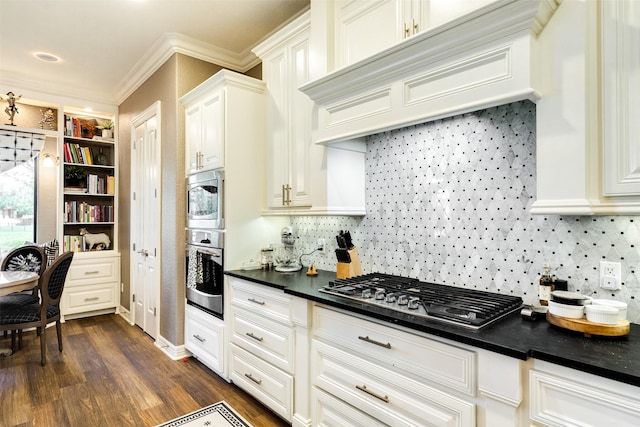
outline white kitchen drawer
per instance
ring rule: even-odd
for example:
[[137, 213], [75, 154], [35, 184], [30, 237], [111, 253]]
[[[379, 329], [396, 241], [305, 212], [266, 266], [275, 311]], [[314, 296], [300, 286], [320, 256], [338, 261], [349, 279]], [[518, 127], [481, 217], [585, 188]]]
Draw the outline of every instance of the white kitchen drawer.
[[216, 372], [221, 373], [224, 371], [224, 321], [216, 318], [188, 304], [185, 309], [185, 347], [204, 364]]
[[231, 380], [249, 393], [287, 421], [291, 421], [293, 405], [293, 377], [249, 353], [235, 345], [231, 343], [231, 357], [230, 364]]
[[68, 272], [66, 280], [65, 287], [71, 287], [92, 284], [110, 282], [120, 282], [119, 263], [119, 257], [105, 257], [103, 258], [86, 258], [88, 259], [78, 258], [73, 260]]
[[64, 288], [62, 297], [63, 301], [62, 305], [64, 315], [107, 309], [117, 307], [119, 303], [117, 300], [117, 295], [118, 283], [105, 283], [103, 284], [78, 286], [74, 287]]
[[293, 324], [292, 320], [293, 316], [292, 311], [293, 307], [292, 302], [292, 297], [286, 294], [281, 290], [268, 287], [263, 285], [255, 284], [235, 278], [229, 277], [231, 293], [231, 304], [272, 319], [273, 320], [289, 324]]
[[476, 354], [472, 351], [464, 349], [416, 335], [360, 318], [317, 306], [314, 310], [314, 335], [320, 339], [353, 350], [364, 357], [373, 359], [403, 371], [415, 379], [421, 379], [426, 382], [434, 382], [474, 397], [476, 388]]
[[[394, 426], [415, 426], [470, 427], [475, 426], [475, 405], [443, 392], [427, 385], [413, 376], [405, 376], [343, 350], [313, 339], [312, 348], [312, 377], [314, 385], [368, 414], [381, 422]], [[430, 363], [428, 358], [424, 358], [422, 364]]]
[[560, 427], [570, 426], [593, 427], [607, 426], [624, 427], [635, 427], [640, 425], [640, 388], [571, 369], [535, 360], [536, 369], [529, 371], [530, 386], [530, 419], [542, 425]]
[[353, 407], [336, 398], [316, 387], [312, 387], [312, 425], [320, 427], [386, 427], [386, 425], [374, 419]]
[[295, 347], [294, 330], [293, 328], [241, 309], [236, 307], [231, 314], [232, 332], [233, 330], [232, 341], [237, 345], [283, 370], [289, 373], [294, 373], [294, 355]]

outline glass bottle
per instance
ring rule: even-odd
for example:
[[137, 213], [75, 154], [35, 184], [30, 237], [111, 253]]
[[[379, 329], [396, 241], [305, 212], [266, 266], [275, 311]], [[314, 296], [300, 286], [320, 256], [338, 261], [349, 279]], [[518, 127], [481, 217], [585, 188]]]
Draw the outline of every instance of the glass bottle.
[[554, 284], [553, 279], [550, 273], [550, 267], [546, 262], [543, 266], [544, 271], [539, 280], [539, 300], [540, 304], [547, 307], [549, 302], [551, 298], [551, 293], [554, 289]]

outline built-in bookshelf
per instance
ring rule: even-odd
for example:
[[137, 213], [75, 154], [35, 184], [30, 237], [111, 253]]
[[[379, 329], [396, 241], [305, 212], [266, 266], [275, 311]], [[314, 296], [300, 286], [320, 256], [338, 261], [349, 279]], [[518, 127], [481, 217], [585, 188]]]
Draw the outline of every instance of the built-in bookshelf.
[[[64, 251], [82, 252], [115, 250], [116, 232], [116, 200], [117, 154], [114, 138], [110, 136], [102, 136], [101, 128], [112, 118], [86, 117], [78, 115], [64, 114], [64, 135], [62, 147], [63, 201], [62, 223], [63, 227], [61, 246]], [[100, 242], [92, 247], [87, 243], [86, 233], [100, 235]]]

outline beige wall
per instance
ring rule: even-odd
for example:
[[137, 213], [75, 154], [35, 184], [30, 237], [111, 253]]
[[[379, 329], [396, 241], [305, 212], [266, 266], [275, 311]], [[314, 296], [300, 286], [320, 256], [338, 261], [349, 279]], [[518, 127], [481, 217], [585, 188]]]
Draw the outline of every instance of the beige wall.
[[119, 205], [119, 238], [122, 257], [122, 281], [124, 285], [122, 296], [121, 305], [130, 309], [130, 228], [129, 224], [130, 206], [129, 199], [131, 178], [130, 173], [130, 155], [131, 123], [134, 118], [158, 100], [161, 102], [161, 198], [162, 202], [161, 235], [161, 264], [160, 326], [159, 335], [175, 345], [181, 345], [184, 341], [184, 271], [185, 184], [184, 161], [184, 111], [179, 102], [180, 97], [217, 72], [222, 67], [179, 54], [175, 54], [126, 100], [119, 107], [119, 150], [120, 172]]

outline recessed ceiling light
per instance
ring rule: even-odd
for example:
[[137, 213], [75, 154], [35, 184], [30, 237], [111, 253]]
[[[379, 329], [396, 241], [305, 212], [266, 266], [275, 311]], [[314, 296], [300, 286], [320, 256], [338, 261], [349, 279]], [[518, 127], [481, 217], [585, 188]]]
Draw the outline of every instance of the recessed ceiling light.
[[50, 62], [59, 62], [60, 58], [55, 55], [49, 53], [43, 52], [37, 52], [33, 55], [37, 58], [43, 61]]

